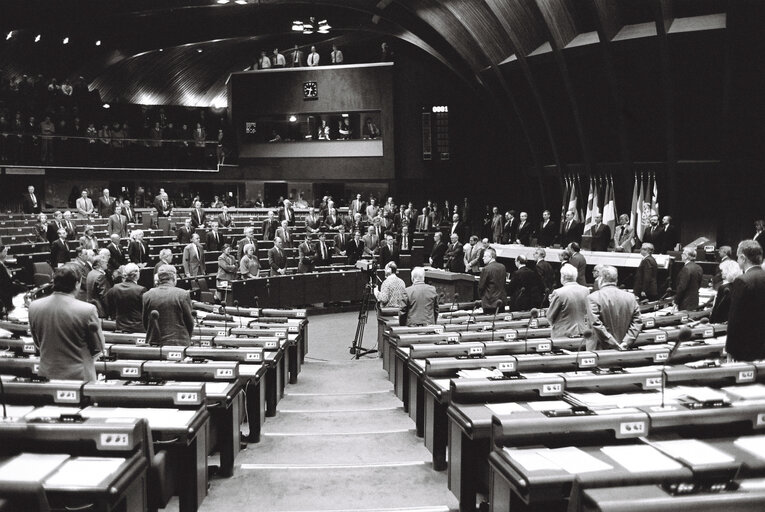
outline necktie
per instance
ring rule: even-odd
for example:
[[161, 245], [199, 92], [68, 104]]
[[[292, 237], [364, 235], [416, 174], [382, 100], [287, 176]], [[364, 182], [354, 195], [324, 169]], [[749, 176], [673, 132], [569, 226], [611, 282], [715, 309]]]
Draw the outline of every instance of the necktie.
[[321, 244], [321, 251], [322, 259], [326, 259], [326, 255], [325, 246], [323, 242]]
[[31, 197], [33, 205], [34, 206], [36, 207], [37, 203], [35, 194], [32, 194]]
[[569, 231], [570, 230], [572, 221], [568, 221], [566, 229], [566, 231]]

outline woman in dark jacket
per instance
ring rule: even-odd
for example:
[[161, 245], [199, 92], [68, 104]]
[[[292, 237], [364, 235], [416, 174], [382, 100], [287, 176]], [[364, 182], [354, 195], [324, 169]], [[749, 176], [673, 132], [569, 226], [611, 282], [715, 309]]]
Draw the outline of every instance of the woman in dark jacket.
[[723, 282], [718, 289], [715, 298], [711, 315], [710, 316], [710, 322], [715, 323], [727, 322], [730, 305], [731, 284], [736, 278], [742, 274], [741, 270], [737, 262], [732, 260], [726, 260], [720, 264], [720, 268], [722, 276]]

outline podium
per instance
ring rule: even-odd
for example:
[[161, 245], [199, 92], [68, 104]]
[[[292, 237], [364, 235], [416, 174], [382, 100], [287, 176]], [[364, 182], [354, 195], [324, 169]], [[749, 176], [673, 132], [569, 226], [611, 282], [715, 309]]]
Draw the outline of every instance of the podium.
[[477, 295], [477, 282], [475, 276], [467, 274], [445, 271], [437, 269], [425, 268], [425, 282], [434, 286], [439, 294], [444, 297], [443, 301], [450, 302], [456, 293], [461, 301], [471, 301], [476, 299]]

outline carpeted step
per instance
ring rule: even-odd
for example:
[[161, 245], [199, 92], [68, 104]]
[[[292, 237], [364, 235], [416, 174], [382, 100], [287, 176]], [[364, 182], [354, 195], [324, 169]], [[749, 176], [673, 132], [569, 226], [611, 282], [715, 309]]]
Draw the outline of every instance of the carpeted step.
[[382, 368], [382, 362], [378, 359], [368, 360], [362, 359], [345, 362], [316, 362], [307, 360], [303, 366], [297, 383], [289, 386], [289, 393], [307, 393], [324, 394], [347, 393], [360, 393], [392, 390], [392, 385], [387, 378], [387, 374]]
[[411, 431], [380, 434], [358, 434], [342, 436], [327, 436], [319, 434], [312, 436], [263, 436], [260, 443], [251, 445], [237, 456], [237, 464], [310, 465], [315, 464], [331, 465], [336, 464], [367, 464], [410, 463], [430, 461], [432, 457], [420, 439], [413, 435]]
[[373, 393], [349, 393], [335, 394], [293, 393], [289, 387], [284, 397], [279, 403], [277, 408], [277, 412], [336, 411], [360, 411], [394, 409], [402, 407], [402, 403], [391, 391], [384, 391]]
[[356, 412], [322, 412], [318, 411], [306, 413], [280, 413], [266, 421], [263, 430], [263, 435], [314, 435], [321, 434], [328, 435], [370, 433], [411, 430], [415, 428], [414, 422], [401, 410], [364, 411]]
[[447, 488], [445, 472], [434, 472], [428, 463], [427, 464], [399, 465], [328, 467], [303, 469], [298, 467], [284, 468], [269, 466], [243, 466], [237, 469], [235, 476], [229, 479], [214, 480], [209, 494], [200, 508], [200, 512], [244, 510], [249, 511], [325, 511], [351, 510], [359, 512], [389, 510], [399, 508], [414, 510], [457, 510], [457, 501]]

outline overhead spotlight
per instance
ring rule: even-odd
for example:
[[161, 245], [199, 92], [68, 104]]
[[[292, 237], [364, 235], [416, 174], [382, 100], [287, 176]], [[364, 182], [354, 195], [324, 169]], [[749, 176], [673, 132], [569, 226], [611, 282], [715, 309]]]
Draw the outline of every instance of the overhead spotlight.
[[110, 108], [110, 104], [109, 103], [105, 103], [101, 106], [105, 109], [109, 109]]
[[217, 3], [220, 4], [228, 4], [230, 0], [217, 0]]
[[203, 49], [199, 48], [198, 50], [197, 48], [197, 53], [202, 53], [203, 51]]
[[95, 42], [95, 46], [101, 46], [101, 40], [98, 40]]
[[39, 34], [35, 37], [34, 42], [36, 43], [40, 41], [41, 39], [41, 35]]
[[13, 31], [9, 31], [6, 37], [6, 40], [10, 40], [11, 39], [13, 35]]
[[161, 48], [157, 51], [162, 52], [165, 50], [162, 48]]
[[245, 0], [235, 0], [235, 3], [239, 5], [246, 5], [247, 3], [247, 1]]
[[289, 118], [289, 121], [293, 123], [297, 121], [297, 117], [295, 115], [291, 115]]
[[[292, 29], [293, 31], [302, 32], [303, 30], [303, 25], [302, 21], [296, 20], [294, 20], [292, 25]], [[9, 36], [10, 38], [10, 34], [9, 32]]]
[[341, 117], [346, 118], [350, 117], [349, 116], [349, 114], [345, 113], [341, 114]]
[[304, 34], [312, 34], [316, 32], [323, 34], [328, 34], [331, 28], [327, 20], [323, 19], [317, 22], [315, 17], [311, 16], [306, 21], [296, 20], [292, 22], [291, 29], [296, 32], [301, 32]]
[[64, 37], [63, 42], [64, 45], [67, 45], [69, 42], [69, 37]]

